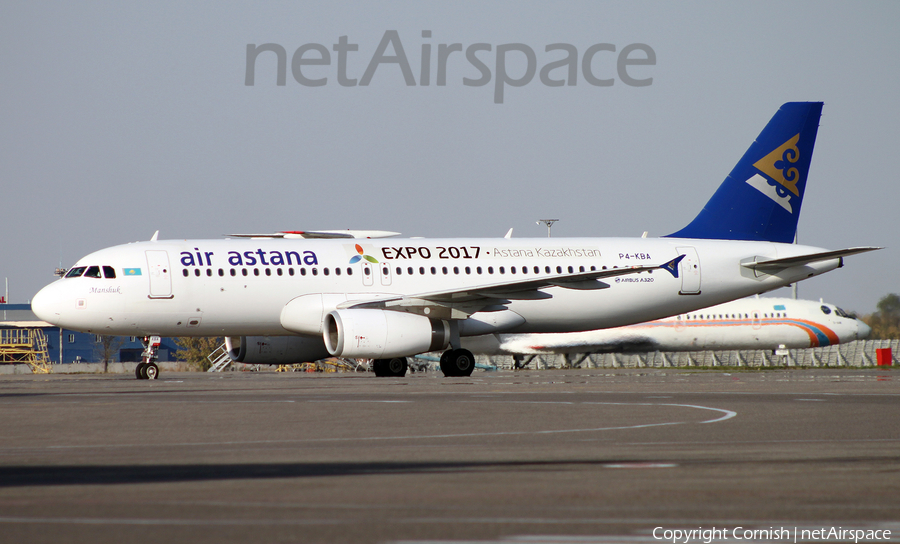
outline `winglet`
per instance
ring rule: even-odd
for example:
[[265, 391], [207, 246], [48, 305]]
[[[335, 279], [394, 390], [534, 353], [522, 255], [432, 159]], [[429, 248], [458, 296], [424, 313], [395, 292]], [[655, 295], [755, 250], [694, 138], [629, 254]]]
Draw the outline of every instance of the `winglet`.
[[663, 264], [659, 266], [659, 268], [667, 271], [672, 274], [674, 278], [679, 278], [678, 266], [683, 259], [685, 258], [686, 254], [682, 254], [668, 262]]

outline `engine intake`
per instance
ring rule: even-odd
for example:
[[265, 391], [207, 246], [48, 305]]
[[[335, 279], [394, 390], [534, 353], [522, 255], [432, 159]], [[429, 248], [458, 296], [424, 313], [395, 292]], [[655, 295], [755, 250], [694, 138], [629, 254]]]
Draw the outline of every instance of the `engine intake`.
[[449, 324], [445, 321], [405, 312], [368, 309], [333, 310], [325, 318], [323, 336], [329, 354], [336, 357], [367, 358], [379, 359], [408, 356], [431, 351], [442, 350], [449, 344], [450, 334]]

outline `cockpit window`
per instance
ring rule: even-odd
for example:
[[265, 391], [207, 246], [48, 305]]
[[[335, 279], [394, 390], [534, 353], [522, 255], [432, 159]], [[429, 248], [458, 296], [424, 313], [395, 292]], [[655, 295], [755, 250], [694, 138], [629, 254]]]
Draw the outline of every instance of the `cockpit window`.
[[821, 311], [826, 315], [830, 315], [832, 311], [828, 306], [822, 305], [821, 307]]
[[91, 266], [87, 268], [84, 277], [96, 278], [101, 278], [100, 267], [98, 266]]
[[835, 307], [835, 313], [839, 316], [845, 318], [853, 318], [855, 317], [851, 315], [840, 308], [839, 307]]
[[68, 278], [72, 278], [79, 277], [83, 274], [87, 267], [75, 267], [68, 272], [65, 277]]
[[114, 268], [110, 266], [102, 266], [103, 270], [104, 276], [107, 279], [114, 279], [116, 278], [116, 274]]

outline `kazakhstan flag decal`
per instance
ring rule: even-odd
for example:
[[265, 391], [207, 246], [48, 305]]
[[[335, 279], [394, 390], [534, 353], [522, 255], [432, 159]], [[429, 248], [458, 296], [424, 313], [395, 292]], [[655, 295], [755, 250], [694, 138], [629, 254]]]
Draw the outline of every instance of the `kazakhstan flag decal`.
[[141, 270], [140, 268], [125, 268], [124, 271], [124, 275], [127, 276], [138, 276], [142, 275]]

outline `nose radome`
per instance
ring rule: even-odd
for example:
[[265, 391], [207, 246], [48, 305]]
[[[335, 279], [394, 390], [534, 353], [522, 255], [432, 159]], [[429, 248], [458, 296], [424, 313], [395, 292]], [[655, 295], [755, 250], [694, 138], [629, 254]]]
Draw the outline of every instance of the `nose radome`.
[[863, 339], [867, 338], [871, 334], [872, 330], [867, 324], [860, 320], [857, 320], [858, 331], [857, 334], [857, 339]]
[[58, 300], [53, 292], [55, 290], [53, 285], [49, 285], [40, 290], [33, 298], [31, 304], [32, 312], [40, 319], [56, 326], [59, 322], [60, 317]]

